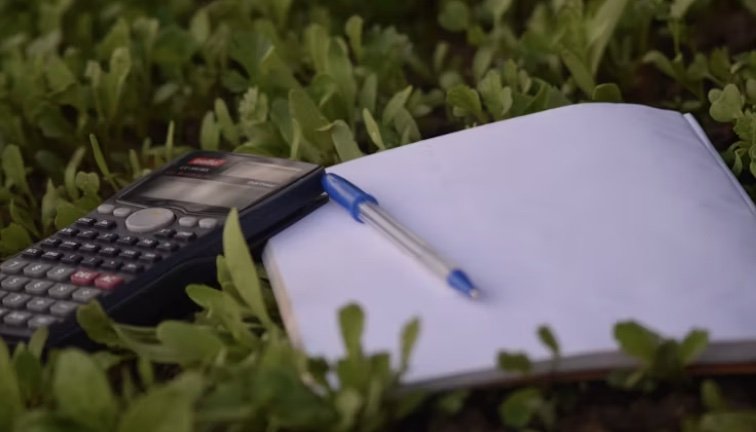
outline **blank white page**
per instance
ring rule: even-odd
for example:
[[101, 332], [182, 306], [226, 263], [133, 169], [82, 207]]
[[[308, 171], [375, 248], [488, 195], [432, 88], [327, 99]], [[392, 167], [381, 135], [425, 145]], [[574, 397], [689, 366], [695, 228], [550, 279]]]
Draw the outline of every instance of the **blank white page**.
[[756, 221], [751, 203], [703, 136], [679, 113], [623, 104], [580, 104], [449, 134], [339, 165], [331, 169], [376, 196], [382, 207], [468, 273], [484, 294], [477, 302], [460, 296], [367, 225], [356, 223], [344, 209], [331, 202], [269, 241], [266, 262], [275, 272], [277, 297], [287, 305], [287, 328], [308, 353], [333, 359], [343, 354], [336, 310], [353, 301], [366, 311], [365, 347], [370, 351], [386, 350], [397, 353], [401, 326], [416, 315], [421, 318], [422, 329], [406, 382], [410, 383], [493, 369], [499, 350], [523, 350], [537, 360], [550, 357], [535, 334], [538, 325], [549, 324], [559, 339], [565, 356], [616, 350], [611, 330], [618, 320], [635, 319], [669, 336], [680, 337], [693, 327], [706, 328], [717, 342], [756, 339]]

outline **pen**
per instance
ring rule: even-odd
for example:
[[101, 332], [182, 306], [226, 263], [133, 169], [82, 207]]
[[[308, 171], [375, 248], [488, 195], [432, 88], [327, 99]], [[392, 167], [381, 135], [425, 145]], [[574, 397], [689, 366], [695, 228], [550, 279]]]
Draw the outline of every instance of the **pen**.
[[375, 198], [347, 180], [335, 174], [328, 173], [323, 176], [322, 184], [329, 197], [349, 211], [356, 221], [369, 225], [387, 237], [407, 253], [415, 258], [433, 273], [444, 279], [450, 287], [470, 298], [477, 298], [480, 293], [465, 273], [457, 266], [450, 263], [444, 259], [424, 241], [408, 230], [381, 208]]

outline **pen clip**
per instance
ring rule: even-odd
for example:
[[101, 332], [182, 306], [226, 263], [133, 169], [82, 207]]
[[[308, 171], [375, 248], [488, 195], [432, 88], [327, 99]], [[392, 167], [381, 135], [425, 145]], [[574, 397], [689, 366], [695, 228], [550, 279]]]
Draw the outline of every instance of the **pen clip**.
[[327, 173], [323, 175], [321, 182], [324, 189], [327, 193], [329, 197], [342, 206], [347, 209], [355, 220], [361, 223], [364, 223], [360, 218], [360, 211], [359, 206], [364, 203], [368, 202], [378, 205], [378, 201], [371, 195], [365, 192], [355, 185], [342, 177], [331, 173]]

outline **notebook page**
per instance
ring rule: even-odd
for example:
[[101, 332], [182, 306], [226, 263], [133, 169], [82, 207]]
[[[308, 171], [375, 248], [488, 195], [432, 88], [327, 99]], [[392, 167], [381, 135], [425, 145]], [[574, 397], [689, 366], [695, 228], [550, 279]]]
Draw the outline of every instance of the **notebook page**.
[[561, 342], [564, 357], [616, 349], [611, 327], [619, 320], [635, 319], [669, 336], [680, 337], [693, 327], [706, 328], [717, 342], [756, 338], [755, 290], [751, 288], [756, 275], [756, 219], [730, 180], [681, 114], [633, 105], [585, 104], [557, 109], [443, 136], [346, 163], [331, 169], [373, 194], [389, 212], [467, 272], [484, 293], [478, 301], [467, 300], [450, 289], [370, 227], [354, 222], [344, 210], [331, 202], [272, 239], [268, 244], [267, 261], [275, 266], [280, 292], [285, 292], [302, 347], [311, 354], [334, 358], [343, 354], [336, 310], [350, 302], [360, 303], [366, 313], [365, 347], [370, 351], [385, 350], [397, 353], [402, 324], [418, 315], [422, 328], [406, 382], [424, 381], [494, 368], [499, 349], [524, 351], [535, 359], [549, 358], [534, 332], [539, 325], [549, 324]]

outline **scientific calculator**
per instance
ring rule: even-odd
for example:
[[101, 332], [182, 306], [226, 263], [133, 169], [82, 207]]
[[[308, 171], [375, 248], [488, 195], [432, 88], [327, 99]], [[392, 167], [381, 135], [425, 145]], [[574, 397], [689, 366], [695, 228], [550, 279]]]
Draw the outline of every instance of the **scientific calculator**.
[[185, 284], [194, 282], [209, 283], [215, 280], [215, 259], [222, 250], [222, 226], [230, 209], [239, 208], [242, 229], [251, 247], [258, 247], [271, 235], [309, 212], [325, 200], [320, 184], [323, 168], [308, 163], [251, 155], [202, 151], [188, 154], [126, 188], [74, 223], [0, 264], [0, 336], [9, 344], [28, 339], [37, 327], [50, 327], [49, 343], [55, 345], [84, 342], [83, 332], [76, 322], [75, 312], [78, 307], [94, 299], [98, 300], [109, 315], [122, 322], [146, 324], [162, 319], [185, 315], [192, 307], [184, 292]]

